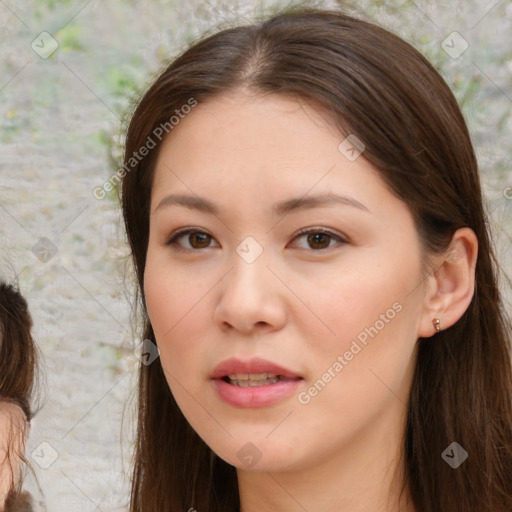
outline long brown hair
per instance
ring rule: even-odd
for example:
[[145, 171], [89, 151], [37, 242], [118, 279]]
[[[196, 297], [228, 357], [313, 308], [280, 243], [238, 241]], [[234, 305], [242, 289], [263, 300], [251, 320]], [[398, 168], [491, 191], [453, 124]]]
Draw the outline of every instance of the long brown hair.
[[[456, 229], [469, 226], [479, 240], [475, 293], [465, 314], [457, 323], [429, 340], [420, 337], [417, 363], [409, 399], [406, 433], [403, 442], [405, 477], [402, 484], [410, 488], [415, 509], [422, 512], [510, 512], [512, 508], [512, 384], [510, 322], [504, 313], [498, 286], [498, 266], [488, 230], [475, 154], [468, 130], [454, 95], [433, 66], [414, 47], [377, 25], [334, 11], [292, 6], [268, 19], [248, 25], [232, 27], [201, 39], [172, 61], [153, 83], [137, 105], [127, 131], [124, 163], [132, 166], [124, 175], [121, 192], [122, 209], [136, 275], [144, 324], [143, 337], [157, 343], [144, 306], [143, 277], [148, 240], [151, 184], [159, 143], [139, 162], [130, 161], [152, 133], [192, 98], [200, 103], [241, 87], [262, 94], [294, 95], [324, 107], [330, 118], [344, 135], [355, 134], [365, 145], [364, 157], [380, 171], [382, 179], [411, 210], [427, 256], [445, 251]], [[130, 512], [155, 512], [194, 509], [211, 512], [237, 512], [239, 505], [236, 469], [218, 457], [191, 428], [173, 398], [158, 358], [152, 365], [141, 365], [138, 395], [138, 425]], [[454, 471], [440, 455], [455, 440], [469, 453], [469, 460]]]
[[[7, 511], [19, 507], [20, 501], [25, 503], [28, 498], [27, 493], [21, 493], [22, 481], [22, 462], [32, 469], [23, 452], [30, 422], [34, 416], [33, 405], [33, 400], [36, 394], [38, 379], [38, 350], [31, 333], [33, 322], [26, 299], [15, 286], [0, 281], [0, 332], [2, 336], [0, 346], [0, 410], [3, 402], [11, 404], [8, 414], [2, 409], [0, 413], [9, 415], [10, 429], [3, 437], [7, 440], [6, 453], [6, 459], [0, 461], [0, 463], [9, 465], [12, 476], [12, 484], [7, 496], [5, 505]], [[15, 419], [12, 413], [12, 405], [21, 408], [24, 414], [24, 419], [21, 424]]]

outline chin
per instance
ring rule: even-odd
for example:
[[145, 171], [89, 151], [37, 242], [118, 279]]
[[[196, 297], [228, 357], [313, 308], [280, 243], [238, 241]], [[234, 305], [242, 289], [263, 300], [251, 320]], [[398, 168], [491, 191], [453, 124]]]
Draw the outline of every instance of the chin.
[[217, 455], [226, 462], [241, 471], [262, 472], [280, 472], [300, 469], [301, 463], [297, 460], [298, 454], [293, 452], [293, 458], [290, 457], [290, 448], [286, 447], [281, 444], [277, 446], [267, 440], [263, 439], [259, 441], [237, 441], [230, 449], [214, 450]]

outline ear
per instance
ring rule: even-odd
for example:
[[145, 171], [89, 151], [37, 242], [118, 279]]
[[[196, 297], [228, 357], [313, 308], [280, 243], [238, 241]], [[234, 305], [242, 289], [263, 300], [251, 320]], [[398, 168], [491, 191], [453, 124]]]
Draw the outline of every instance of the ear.
[[454, 233], [448, 251], [434, 260], [435, 270], [427, 277], [426, 290], [424, 299], [423, 312], [418, 329], [418, 337], [429, 338], [438, 332], [433, 324], [433, 318], [439, 318], [441, 331], [452, 326], [460, 319], [469, 306], [474, 294], [475, 282], [475, 272], [478, 250], [478, 241], [474, 231], [469, 228], [461, 228]]

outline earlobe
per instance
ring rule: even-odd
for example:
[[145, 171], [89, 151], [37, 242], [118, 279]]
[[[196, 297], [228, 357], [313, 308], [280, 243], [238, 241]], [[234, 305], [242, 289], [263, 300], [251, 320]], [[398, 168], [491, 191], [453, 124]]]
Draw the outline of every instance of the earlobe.
[[478, 241], [474, 232], [469, 228], [460, 228], [453, 235], [448, 251], [436, 259], [436, 268], [429, 277], [430, 285], [424, 299], [423, 315], [419, 324], [418, 336], [428, 338], [453, 325], [461, 318], [469, 306], [474, 295], [475, 281], [475, 272], [478, 250]]

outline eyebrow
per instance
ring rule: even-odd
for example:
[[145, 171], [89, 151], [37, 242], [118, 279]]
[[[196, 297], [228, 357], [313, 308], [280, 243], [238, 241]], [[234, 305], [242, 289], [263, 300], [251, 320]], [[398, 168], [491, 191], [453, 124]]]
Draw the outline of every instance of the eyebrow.
[[[368, 213], [372, 213], [366, 206], [354, 198], [330, 193], [325, 193], [312, 196], [295, 198], [276, 203], [273, 207], [272, 211], [275, 216], [281, 216], [296, 211], [328, 206], [341, 205], [354, 207]], [[198, 210], [209, 214], [218, 215], [222, 214], [222, 208], [205, 198], [195, 196], [176, 194], [170, 194], [163, 198], [155, 209], [153, 213], [164, 207], [172, 205], [180, 205], [190, 209]]]

